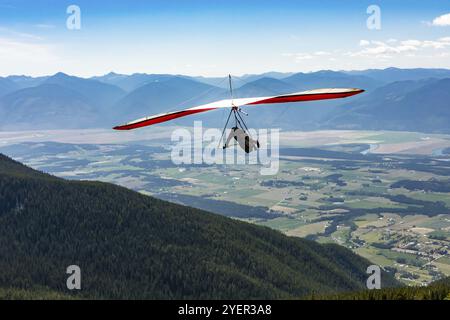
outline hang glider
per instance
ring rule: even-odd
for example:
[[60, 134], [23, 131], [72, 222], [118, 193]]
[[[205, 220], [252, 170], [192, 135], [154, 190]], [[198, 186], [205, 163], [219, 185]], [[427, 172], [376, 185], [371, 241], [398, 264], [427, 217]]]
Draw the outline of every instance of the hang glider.
[[222, 100], [178, 111], [159, 114], [135, 120], [125, 124], [114, 127], [115, 130], [129, 130], [148, 126], [168, 121], [190, 115], [217, 109], [228, 108], [235, 111], [245, 106], [254, 106], [268, 104], [294, 102], [311, 101], [342, 98], [348, 97], [362, 93], [365, 90], [353, 88], [330, 88], [328, 89], [318, 89], [282, 95], [267, 97], [243, 98]]

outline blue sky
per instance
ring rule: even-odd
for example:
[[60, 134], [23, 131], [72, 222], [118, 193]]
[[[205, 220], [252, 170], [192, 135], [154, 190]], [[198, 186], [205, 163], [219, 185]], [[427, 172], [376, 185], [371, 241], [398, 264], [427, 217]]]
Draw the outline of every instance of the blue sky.
[[[323, 69], [347, 70], [390, 67], [439, 67], [450, 68], [450, 14], [450, 2], [441, 0], [413, 1], [388, 0], [384, 1], [347, 0], [295, 1], [280, 0], [270, 1], [167, 0], [123, 1], [0, 0], [0, 75], [20, 74], [45, 75], [60, 71], [82, 76], [100, 75], [111, 71], [128, 74], [136, 72], [219, 76], [230, 73], [237, 75], [270, 71], [305, 72]], [[70, 30], [66, 28], [67, 7], [74, 4], [81, 9], [81, 30]], [[381, 30], [367, 29], [367, 8], [375, 3], [381, 10]]]

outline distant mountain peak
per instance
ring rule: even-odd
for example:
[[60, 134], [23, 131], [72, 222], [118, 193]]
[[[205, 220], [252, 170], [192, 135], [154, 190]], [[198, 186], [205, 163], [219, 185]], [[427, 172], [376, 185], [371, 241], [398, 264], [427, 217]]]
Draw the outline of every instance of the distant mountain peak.
[[52, 77], [72, 77], [67, 74], [63, 72], [59, 72], [55, 73]]
[[116, 73], [112, 71], [108, 73], [104, 76], [121, 76], [121, 74]]

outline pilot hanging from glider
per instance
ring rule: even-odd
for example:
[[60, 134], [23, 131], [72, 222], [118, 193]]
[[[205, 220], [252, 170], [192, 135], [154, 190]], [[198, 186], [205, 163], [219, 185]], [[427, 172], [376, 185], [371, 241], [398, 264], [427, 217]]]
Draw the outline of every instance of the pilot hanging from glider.
[[294, 102], [311, 101], [344, 98], [362, 93], [365, 90], [354, 88], [332, 88], [311, 90], [283, 95], [266, 97], [244, 98], [234, 99], [233, 94], [231, 80], [231, 74], [229, 77], [231, 99], [223, 100], [218, 101], [178, 111], [169, 112], [148, 117], [135, 120], [125, 124], [114, 127], [115, 130], [129, 130], [152, 125], [168, 121], [185, 116], [212, 110], [224, 108], [231, 108], [227, 121], [223, 130], [221, 140], [222, 140], [232, 114], [234, 115], [235, 125], [232, 129], [223, 148], [230, 147], [230, 142], [233, 138], [244, 151], [248, 153], [259, 149], [259, 141], [251, 138], [248, 132], [249, 131], [243, 119], [240, 114], [242, 113], [246, 115], [240, 108], [246, 106]]
[[232, 114], [234, 115], [235, 125], [236, 126], [232, 127], [228, 137], [224, 145], [223, 144], [223, 149], [230, 147], [230, 143], [233, 138], [243, 150], [247, 153], [257, 150], [260, 146], [259, 141], [252, 139], [247, 131], [248, 129], [240, 113], [247, 114], [243, 112], [240, 108], [234, 105], [233, 90], [231, 80], [231, 75], [229, 75], [229, 82], [231, 98], [231, 102], [232, 108], [229, 115], [226, 123], [224, 127], [220, 141], [222, 141], [226, 129], [229, 121]]
[[230, 133], [223, 147], [224, 150], [230, 146], [230, 142], [234, 137], [234, 140], [238, 142], [239, 146], [247, 153], [249, 153], [253, 151], [256, 151], [260, 146], [259, 141], [257, 140], [252, 139], [248, 133], [243, 129], [236, 126], [232, 128]]

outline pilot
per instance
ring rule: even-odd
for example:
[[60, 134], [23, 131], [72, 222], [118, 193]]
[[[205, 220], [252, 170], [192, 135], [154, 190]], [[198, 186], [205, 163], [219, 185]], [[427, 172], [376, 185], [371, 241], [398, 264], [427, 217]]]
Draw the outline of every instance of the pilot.
[[260, 147], [259, 141], [257, 140], [252, 139], [246, 131], [242, 129], [237, 127], [232, 127], [231, 131], [223, 148], [224, 149], [230, 146], [229, 144], [231, 139], [234, 138], [238, 143], [241, 148], [247, 153], [249, 153], [256, 150]]

